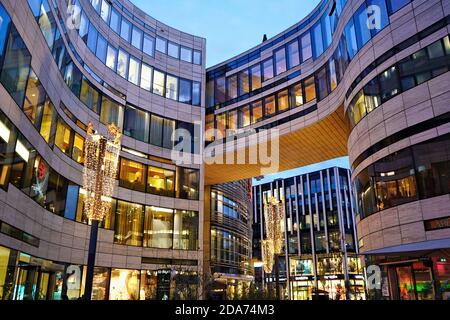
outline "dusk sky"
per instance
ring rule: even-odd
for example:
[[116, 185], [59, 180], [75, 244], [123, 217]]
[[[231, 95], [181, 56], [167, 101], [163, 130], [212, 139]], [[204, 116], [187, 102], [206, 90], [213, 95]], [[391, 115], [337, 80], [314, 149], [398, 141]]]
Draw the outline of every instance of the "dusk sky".
[[156, 19], [170, 26], [207, 39], [207, 67], [211, 66], [228, 59], [247, 50], [261, 42], [264, 34], [267, 34], [269, 38], [283, 31], [299, 21], [314, 9], [321, 0], [198, 0], [173, 0], [169, 1], [153, 0], [130, 0], [137, 6]]

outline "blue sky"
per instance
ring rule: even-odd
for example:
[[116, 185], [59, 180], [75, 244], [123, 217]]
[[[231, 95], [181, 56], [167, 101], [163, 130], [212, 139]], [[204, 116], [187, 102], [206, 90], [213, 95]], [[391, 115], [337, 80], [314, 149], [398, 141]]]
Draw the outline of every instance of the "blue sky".
[[320, 0], [169, 0], [130, 0], [137, 6], [156, 19], [170, 26], [207, 39], [207, 67], [212, 66], [247, 50], [261, 42], [264, 34], [267, 34], [269, 38], [281, 32], [299, 21], [313, 10]]

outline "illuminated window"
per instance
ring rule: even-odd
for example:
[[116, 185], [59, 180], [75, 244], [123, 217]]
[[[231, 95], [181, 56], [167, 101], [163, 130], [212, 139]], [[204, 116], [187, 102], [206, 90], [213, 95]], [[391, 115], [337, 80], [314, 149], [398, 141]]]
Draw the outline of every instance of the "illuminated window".
[[84, 145], [85, 139], [81, 136], [79, 134], [75, 133], [73, 146], [72, 155], [72, 159], [81, 164], [85, 163], [84, 162]]
[[149, 91], [151, 90], [152, 78], [152, 67], [149, 66], [144, 63], [142, 63], [141, 68], [141, 81], [140, 85], [142, 89]]
[[282, 91], [277, 94], [278, 104], [278, 108], [279, 112], [281, 112], [289, 109], [289, 96], [288, 91], [287, 89]]
[[303, 105], [304, 101], [303, 96], [302, 87], [301, 83], [299, 83], [291, 88], [292, 94], [291, 92], [292, 98], [292, 105], [293, 107], [297, 107]]
[[252, 91], [261, 88], [261, 66], [258, 64], [251, 68], [251, 77]]
[[199, 224], [199, 219], [198, 212], [181, 210], [176, 210], [174, 220], [174, 238], [173, 249], [178, 250], [198, 250]]
[[266, 97], [264, 100], [265, 116], [270, 116], [276, 113], [276, 108], [275, 97], [273, 96], [268, 96], [270, 97]]
[[129, 62], [129, 68], [128, 81], [136, 85], [139, 85], [139, 78], [140, 66], [140, 62], [135, 58], [131, 56]]
[[262, 102], [261, 100], [252, 104], [252, 124], [256, 123], [262, 120], [263, 115], [262, 108]]
[[56, 115], [54, 112], [54, 108], [53, 105], [49, 99], [47, 99], [46, 104], [45, 102], [40, 129], [40, 133], [47, 143], [50, 143], [53, 137], [51, 136], [52, 132], [52, 127], [54, 123]]
[[115, 242], [119, 244], [125, 245], [136, 246], [142, 246], [143, 238], [143, 229], [144, 213], [143, 206], [138, 204], [130, 203], [122, 201], [118, 201], [115, 219]]
[[147, 192], [158, 195], [172, 197], [174, 196], [175, 186], [175, 173], [176, 172], [160, 168], [152, 167], [148, 167], [148, 179]]
[[139, 300], [140, 278], [140, 270], [111, 269], [111, 276], [109, 294], [109, 300]]
[[124, 115], [123, 107], [121, 105], [105, 96], [103, 96], [102, 99], [101, 111], [100, 118], [100, 122], [106, 125], [114, 124], [120, 128], [122, 128]]
[[173, 243], [173, 225], [174, 213], [172, 209], [161, 208], [155, 207], [146, 207], [145, 213], [144, 234], [144, 247], [147, 247], [163, 249], [172, 249]]
[[172, 99], [173, 100], [177, 100], [178, 98], [178, 78], [175, 77], [170, 75], [167, 75], [166, 78], [166, 98]]
[[117, 62], [117, 74], [126, 79], [128, 75], [128, 61], [129, 57], [128, 53], [124, 52], [124, 51], [119, 49], [118, 57]]
[[154, 70], [153, 87], [153, 93], [161, 96], [165, 96], [164, 95], [165, 77], [164, 73], [161, 72], [157, 70]]
[[55, 145], [64, 153], [70, 155], [71, 150], [71, 146], [72, 132], [70, 128], [67, 124], [63, 123], [60, 119], [57, 122], [57, 126], [55, 140]]
[[33, 124], [38, 124], [40, 119], [38, 118], [41, 116], [46, 97], [46, 92], [35, 73], [31, 70], [28, 82], [23, 107], [23, 111]]
[[120, 175], [120, 186], [125, 187], [123, 188], [131, 189], [136, 191], [145, 192], [146, 166], [143, 164], [122, 158], [121, 160]]
[[316, 92], [314, 78], [315, 77], [311, 76], [304, 81], [305, 89], [305, 98], [306, 102], [309, 102], [315, 99], [316, 97]]
[[243, 128], [248, 126], [251, 124], [251, 120], [250, 107], [249, 105], [242, 107], [239, 110], [238, 128]]

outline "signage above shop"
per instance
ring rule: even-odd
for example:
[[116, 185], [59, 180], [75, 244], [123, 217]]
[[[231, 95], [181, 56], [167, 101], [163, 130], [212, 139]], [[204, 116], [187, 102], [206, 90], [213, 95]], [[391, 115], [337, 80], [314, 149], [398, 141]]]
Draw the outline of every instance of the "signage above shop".
[[450, 228], [450, 216], [448, 217], [441, 218], [437, 219], [429, 220], [424, 221], [426, 231], [430, 231], [442, 229]]

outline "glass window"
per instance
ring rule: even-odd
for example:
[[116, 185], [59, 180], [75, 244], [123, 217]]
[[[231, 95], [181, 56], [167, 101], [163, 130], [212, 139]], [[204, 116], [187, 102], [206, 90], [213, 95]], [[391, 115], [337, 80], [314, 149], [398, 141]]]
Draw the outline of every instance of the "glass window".
[[289, 96], [288, 91], [287, 89], [277, 93], [278, 107], [278, 111], [281, 112], [285, 111], [289, 109]]
[[154, 70], [153, 87], [153, 93], [158, 95], [163, 96], [164, 95], [165, 77], [164, 73], [161, 72], [157, 70]]
[[299, 83], [291, 88], [292, 94], [291, 92], [292, 102], [292, 107], [297, 107], [303, 105], [304, 101], [303, 96], [302, 87], [301, 83]]
[[201, 51], [195, 50], [194, 51], [193, 58], [194, 64], [201, 65], [202, 63], [202, 55]]
[[231, 100], [237, 98], [238, 94], [237, 85], [238, 87], [237, 78], [237, 74], [236, 74], [227, 78], [227, 100]]
[[367, 111], [369, 113], [371, 112], [381, 104], [379, 89], [378, 79], [374, 78], [368, 83], [367, 83], [363, 89], [364, 94], [365, 98], [365, 102]]
[[97, 40], [96, 55], [99, 59], [101, 61], [104, 63], [106, 62], [107, 47], [108, 45], [106, 40], [103, 36], [99, 35]]
[[193, 59], [192, 54], [192, 49], [188, 48], [182, 46], [181, 49], [181, 60], [191, 63], [192, 63]]
[[71, 146], [73, 134], [71, 128], [60, 119], [58, 119], [57, 124], [55, 140], [55, 144], [63, 153], [71, 155], [70, 154], [71, 150]]
[[47, 163], [39, 156], [35, 159], [35, 167], [33, 171], [33, 184], [30, 190], [30, 197], [42, 206], [44, 206], [47, 188], [49, 177], [50, 169]]
[[201, 102], [201, 83], [199, 82], [194, 81], [193, 84], [192, 102], [192, 105], [196, 106], [200, 106]]
[[199, 226], [199, 219], [198, 212], [182, 210], [176, 210], [174, 218], [174, 236], [173, 249], [178, 250], [190, 250], [194, 251], [198, 250]]
[[106, 125], [113, 124], [122, 129], [123, 124], [123, 120], [124, 114], [123, 108], [120, 104], [105, 96], [102, 96], [102, 101], [100, 117], [100, 122]]
[[262, 106], [262, 100], [261, 100], [252, 104], [252, 124], [256, 123], [262, 120], [263, 115]]
[[276, 108], [275, 97], [273, 96], [269, 96], [264, 99], [265, 114], [266, 118], [268, 116], [270, 116], [276, 113]]
[[403, 204], [417, 199], [416, 181], [415, 179], [414, 168], [410, 149], [406, 149], [390, 155], [374, 164], [375, 185], [377, 206], [378, 210], [382, 210]]
[[328, 96], [329, 92], [329, 87], [328, 89], [329, 82], [327, 78], [327, 74], [326, 67], [324, 66], [317, 72], [315, 77], [316, 81], [316, 85], [318, 94], [318, 101], [320, 101], [324, 99]]
[[273, 61], [274, 60], [270, 59], [263, 62], [263, 70], [264, 80], [262, 81], [266, 81], [272, 79], [274, 76]]
[[115, 219], [115, 233], [114, 238], [116, 243], [124, 245], [137, 246], [142, 246], [143, 234], [143, 220], [144, 214], [142, 205], [134, 204], [122, 201], [118, 201], [117, 205], [117, 209]]
[[187, 199], [192, 200], [199, 200], [199, 178], [200, 178], [198, 170], [192, 169], [187, 168], [177, 167], [176, 182], [176, 188], [177, 198]]
[[150, 56], [154, 56], [155, 39], [152, 37], [146, 34], [144, 34], [143, 47], [143, 52], [149, 55]]
[[48, 98], [45, 104], [40, 127], [40, 134], [49, 145], [53, 140], [53, 138], [52, 134], [53, 128], [56, 118], [56, 114], [54, 111], [54, 107], [50, 100]]
[[152, 67], [149, 66], [144, 63], [142, 63], [141, 68], [141, 81], [140, 85], [142, 89], [149, 91], [151, 91], [152, 79]]
[[287, 68], [286, 61], [286, 52], [285, 48], [282, 48], [275, 52], [274, 57], [275, 55], [275, 63], [276, 75], [282, 74], [282, 73], [286, 72]]
[[72, 159], [76, 161], [78, 163], [83, 164], [84, 162], [84, 147], [85, 139], [81, 136], [79, 134], [75, 133], [73, 146], [72, 155]]
[[79, 96], [81, 87], [82, 78], [83, 76], [80, 70], [77, 68], [71, 60], [70, 62], [66, 67], [64, 71], [64, 80], [67, 85], [73, 93], [77, 96]]
[[42, 0], [28, 0], [28, 5], [29, 5], [32, 12], [35, 18], [38, 18], [40, 15], [41, 4]]
[[448, 36], [444, 38], [444, 45], [446, 52], [447, 55], [450, 55], [450, 36]]
[[40, 123], [40, 119], [46, 98], [46, 93], [44, 88], [36, 75], [32, 69], [30, 75], [28, 79], [24, 102], [23, 107], [23, 111], [30, 121], [36, 126]]
[[100, 99], [100, 95], [96, 88], [95, 89], [87, 79], [83, 77], [80, 94], [80, 99], [88, 108], [97, 113], [99, 112], [98, 107]]
[[113, 47], [110, 45], [108, 45], [106, 59], [106, 66], [115, 71], [116, 69], [117, 50]]
[[308, 102], [309, 102], [315, 99], [316, 97], [316, 92], [314, 78], [313, 76], [310, 77], [304, 80], [305, 92], [305, 101]]
[[287, 59], [288, 69], [294, 68], [296, 66], [300, 64], [300, 60], [299, 45], [298, 40], [295, 40], [287, 45]]
[[[231, 130], [236, 130], [238, 127], [238, 111], [239, 110], [235, 109], [228, 112], [228, 128]], [[233, 134], [235, 132], [230, 132], [230, 134]]]
[[57, 215], [62, 216], [64, 215], [68, 182], [65, 178], [58, 174], [53, 170], [51, 168], [48, 180], [47, 190], [46, 190], [44, 207], [49, 211]]
[[179, 45], [176, 44], [171, 42], [168, 42], [168, 55], [174, 58], [179, 59], [180, 49]]
[[95, 54], [97, 46], [97, 42], [98, 34], [97, 30], [92, 23], [91, 25], [90, 23], [89, 28], [87, 42], [87, 46], [91, 52]]
[[151, 115], [151, 123], [150, 138], [150, 142], [152, 145], [159, 146], [161, 147], [163, 138], [162, 139], [163, 131], [163, 118], [155, 115]]
[[26, 84], [30, 70], [31, 56], [25, 44], [14, 26], [13, 26], [10, 33], [6, 50], [4, 57], [3, 66], [1, 72], [0, 81], [8, 92], [19, 106], [22, 106], [25, 94]]
[[183, 79], [180, 79], [180, 86], [179, 101], [183, 103], [191, 104], [192, 100], [191, 94], [192, 90], [191, 85], [192, 84], [191, 81]]
[[239, 73], [239, 96], [249, 93], [250, 89], [250, 88], [249, 79], [250, 81], [249, 74], [249, 70], [247, 69], [240, 72]]
[[371, 31], [369, 28], [368, 24], [370, 23], [367, 8], [365, 2], [364, 4], [360, 6], [360, 7], [355, 14], [354, 19], [358, 48], [361, 49], [371, 38]]
[[168, 149], [173, 149], [174, 144], [173, 137], [175, 130], [176, 124], [176, 120], [164, 119], [163, 134], [162, 143], [162, 147]]
[[156, 50], [165, 54], [167, 53], [167, 40], [159, 37], [157, 37], [156, 40]]
[[312, 57], [312, 50], [311, 41], [311, 37], [310, 33], [307, 33], [303, 35], [301, 39], [302, 57], [302, 62], [304, 62]]
[[144, 239], [144, 247], [147, 247], [163, 249], [172, 249], [173, 245], [173, 225], [174, 213], [172, 209], [161, 208], [155, 207], [146, 207], [145, 214]]
[[313, 42], [313, 46], [314, 58], [316, 58], [320, 56], [323, 52], [324, 51], [322, 35], [322, 30], [321, 23], [319, 22], [312, 28]]
[[148, 113], [137, 109], [130, 106], [126, 106], [125, 111], [124, 121], [124, 125], [123, 130], [124, 130], [124, 134], [131, 137], [144, 142], [148, 142], [149, 136], [150, 121], [150, 117]]
[[243, 128], [249, 126], [251, 122], [250, 106], [248, 104], [247, 106], [241, 107], [239, 110], [238, 126], [239, 128]]
[[412, 1], [410, 0], [387, 0], [390, 14], [391, 14], [399, 10], [407, 4], [408, 4]]
[[128, 81], [136, 85], [139, 85], [139, 81], [140, 75], [139, 77], [140, 67], [140, 61], [139, 61], [135, 58], [132, 56], [130, 56], [129, 65]]
[[148, 169], [147, 192], [153, 194], [170, 197], [174, 197], [175, 187], [175, 172], [173, 171], [160, 168], [153, 167], [149, 166]]
[[126, 79], [128, 75], [128, 64], [129, 54], [124, 51], [120, 49], [119, 49], [117, 65], [117, 73], [122, 77]]
[[[367, 1], [368, 9], [368, 14], [371, 24], [373, 24], [373, 28], [371, 28], [372, 36], [374, 36], [378, 33], [389, 24], [388, 9], [387, 11], [386, 1], [384, 0], [369, 0]], [[375, 10], [379, 8], [380, 10], [380, 15], [381, 13], [380, 19], [376, 20], [372, 20], [377, 17], [373, 15], [377, 12], [370, 6], [375, 6], [376, 8]]]
[[360, 91], [353, 99], [350, 105], [351, 115], [352, 113], [351, 121], [353, 125], [354, 126], [359, 123], [362, 118], [367, 114], [367, 110], [366, 109], [364, 95], [362, 91]]
[[166, 98], [172, 99], [173, 100], [177, 100], [178, 98], [178, 78], [170, 75], [167, 75], [166, 78]]
[[83, 40], [86, 44], [89, 28], [89, 21], [84, 11], [81, 15], [80, 25], [78, 31], [79, 35]]
[[143, 33], [140, 29], [133, 25], [132, 38], [131, 44], [135, 47], [139, 49], [142, 49], [142, 43]]
[[322, 32], [323, 37], [324, 49], [325, 50], [330, 46], [332, 39], [331, 22], [330, 17], [328, 14], [324, 14], [322, 17], [321, 21], [322, 25]]
[[124, 18], [122, 18], [121, 25], [121, 29], [120, 36], [125, 40], [128, 42], [130, 42], [131, 30], [131, 23], [127, 20]]
[[145, 192], [146, 180], [146, 166], [143, 164], [122, 158], [121, 157], [120, 166], [121, 164], [120, 171], [120, 186], [129, 189], [142, 192]]
[[450, 193], [450, 139], [449, 135], [446, 135], [428, 142], [419, 144], [412, 147], [415, 163], [419, 190], [421, 198], [429, 198]]
[[357, 41], [356, 38], [355, 29], [352, 19], [346, 26], [344, 31], [346, 43], [347, 52], [350, 59], [351, 60], [355, 55], [358, 51]]
[[115, 10], [117, 9], [112, 8], [111, 13], [110, 23], [109, 24], [110, 28], [118, 34], [120, 33], [120, 29], [121, 21], [120, 22], [121, 17], [119, 13]]
[[396, 95], [400, 92], [399, 87], [399, 81], [396, 67], [394, 66], [385, 71], [381, 74], [379, 76], [380, 87], [381, 91], [381, 95], [382, 101], [386, 101]]
[[111, 7], [109, 3], [106, 0], [102, 0], [102, 3], [100, 13], [101, 18], [107, 23], [108, 23], [110, 8]]
[[226, 84], [225, 77], [218, 77], [220, 78], [216, 78], [216, 88], [215, 90], [216, 104], [224, 103], [226, 100], [226, 87], [225, 82]]
[[218, 132], [220, 135], [218, 138], [219, 139], [224, 138], [226, 134], [226, 128], [227, 130], [226, 121], [227, 121], [226, 116], [226, 112], [216, 115], [216, 128]]
[[55, 21], [48, 2], [47, 1], [43, 1], [41, 5], [41, 13], [40, 17], [38, 21], [41, 31], [49, 48], [52, 48], [53, 46], [55, 36], [56, 26]]
[[261, 88], [261, 67], [259, 63], [251, 68], [251, 77], [252, 91], [256, 90]]
[[111, 269], [111, 275], [109, 295], [109, 300], [139, 300], [140, 278], [140, 270]]
[[330, 59], [329, 62], [328, 67], [329, 65], [329, 83], [331, 91], [333, 91], [337, 86], [338, 81], [337, 78], [336, 68], [335, 61], [334, 59]]

